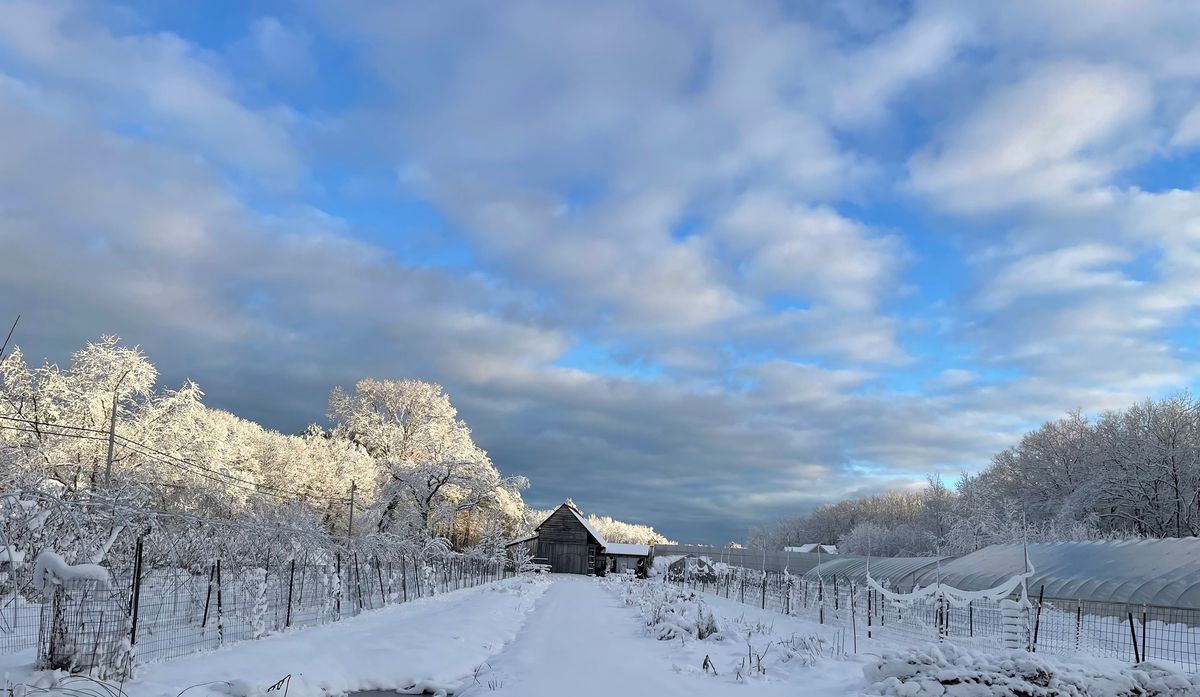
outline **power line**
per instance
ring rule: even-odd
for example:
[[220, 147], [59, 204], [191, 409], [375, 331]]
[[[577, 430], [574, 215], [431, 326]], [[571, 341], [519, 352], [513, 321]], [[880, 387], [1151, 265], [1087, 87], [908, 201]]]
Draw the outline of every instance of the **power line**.
[[19, 313], [11, 326], [2, 346], [0, 344], [0, 359], [3, 359], [7, 346], [20, 319], [21, 315]]

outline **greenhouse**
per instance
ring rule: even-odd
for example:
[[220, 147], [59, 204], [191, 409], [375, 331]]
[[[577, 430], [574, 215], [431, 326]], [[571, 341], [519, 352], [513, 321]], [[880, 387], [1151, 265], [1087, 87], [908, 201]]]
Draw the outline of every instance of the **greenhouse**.
[[[869, 569], [872, 577], [891, 588], [906, 591], [912, 588], [921, 574], [927, 569], [935, 567], [939, 561], [946, 558], [934, 557], [902, 557], [898, 558], [877, 557], [869, 559]], [[818, 567], [813, 567], [803, 574], [803, 580], [815, 582], [822, 578], [827, 581], [834, 578], [859, 584], [865, 583], [868, 569], [868, 561], [867, 557], [851, 556], [842, 556], [831, 559], [827, 559]]]
[[[1044, 592], [1046, 598], [1153, 605], [1179, 608], [1200, 609], [1200, 538], [1100, 541], [1060, 543], [1031, 543], [1027, 547], [1033, 573], [1028, 583], [1030, 595]], [[1025, 547], [1020, 544], [994, 545], [922, 570], [916, 577], [917, 586], [926, 586], [937, 582], [939, 575], [942, 583], [964, 590], [979, 590], [994, 587], [1024, 570]], [[877, 561], [872, 561], [872, 572], [875, 576]]]

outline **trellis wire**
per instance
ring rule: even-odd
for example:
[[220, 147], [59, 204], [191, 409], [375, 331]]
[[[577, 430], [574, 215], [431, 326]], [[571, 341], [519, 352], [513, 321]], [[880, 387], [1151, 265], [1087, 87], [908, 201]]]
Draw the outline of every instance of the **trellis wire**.
[[[978, 599], [961, 606], [933, 597], [901, 602], [887, 600], [860, 583], [833, 577], [811, 582], [784, 573], [735, 568], [733, 573], [667, 579], [674, 582], [750, 605], [855, 631], [864, 639], [910, 643], [944, 641], [985, 649], [1002, 649], [1004, 636], [999, 600]], [[1031, 630], [1036, 629], [1036, 643], [1031, 642], [1030, 650], [1061, 655], [1079, 654], [1135, 661], [1139, 659], [1174, 663], [1187, 672], [1200, 672], [1200, 609], [1045, 597], [1032, 600]]]

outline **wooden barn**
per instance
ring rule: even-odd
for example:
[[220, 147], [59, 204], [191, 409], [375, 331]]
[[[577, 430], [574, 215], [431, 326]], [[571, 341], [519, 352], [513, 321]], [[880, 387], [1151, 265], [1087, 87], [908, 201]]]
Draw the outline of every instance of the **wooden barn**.
[[651, 549], [646, 545], [608, 544], [603, 536], [589, 524], [584, 516], [572, 502], [568, 501], [560, 506], [536, 528], [533, 535], [507, 543], [510, 549], [519, 545], [527, 549], [537, 562], [545, 564], [551, 572], [593, 575], [602, 575], [610, 571], [643, 570]]

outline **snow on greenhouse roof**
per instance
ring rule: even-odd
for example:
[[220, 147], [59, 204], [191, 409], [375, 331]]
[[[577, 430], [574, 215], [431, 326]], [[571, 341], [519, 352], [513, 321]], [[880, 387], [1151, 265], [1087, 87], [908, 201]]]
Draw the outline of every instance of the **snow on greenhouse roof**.
[[[944, 562], [945, 558], [933, 557], [872, 557], [870, 561], [870, 573], [872, 578], [894, 589], [909, 591], [919, 574], [924, 570], [934, 568], [940, 559]], [[815, 567], [807, 571], [802, 578], [807, 581], [816, 581], [819, 576], [827, 580], [835, 576], [840, 579], [858, 582], [865, 582], [867, 573], [868, 559], [864, 557], [838, 556], [824, 561], [819, 568]]]
[[605, 545], [605, 553], [610, 555], [633, 556], [648, 556], [650, 552], [650, 546], [642, 544], [610, 543]]
[[[1028, 545], [1029, 558], [1034, 570], [1028, 586], [1031, 595], [1036, 595], [1044, 584], [1046, 597], [1067, 600], [1085, 600], [1156, 605], [1200, 609], [1200, 538], [1105, 541], [1061, 543], [1034, 543]], [[935, 582], [939, 572], [942, 583], [965, 590], [980, 590], [996, 586], [1024, 569], [1024, 551], [1021, 543], [990, 546], [959, 558], [942, 562], [938, 570], [931, 566], [917, 574], [917, 585], [926, 586]], [[877, 562], [873, 559], [871, 573], [875, 575]]]

